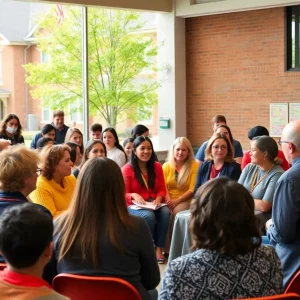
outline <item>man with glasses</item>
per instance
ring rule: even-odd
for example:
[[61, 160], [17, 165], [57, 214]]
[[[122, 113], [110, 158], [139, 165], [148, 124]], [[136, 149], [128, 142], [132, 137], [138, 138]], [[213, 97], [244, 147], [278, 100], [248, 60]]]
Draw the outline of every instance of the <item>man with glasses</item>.
[[293, 166], [283, 174], [278, 181], [276, 187], [273, 202], [272, 219], [268, 221], [266, 225], [267, 231], [267, 236], [270, 243], [275, 249], [281, 261], [284, 276], [283, 283], [285, 288], [293, 276], [300, 268], [300, 120], [295, 120], [286, 125], [282, 133], [279, 143], [288, 162]]

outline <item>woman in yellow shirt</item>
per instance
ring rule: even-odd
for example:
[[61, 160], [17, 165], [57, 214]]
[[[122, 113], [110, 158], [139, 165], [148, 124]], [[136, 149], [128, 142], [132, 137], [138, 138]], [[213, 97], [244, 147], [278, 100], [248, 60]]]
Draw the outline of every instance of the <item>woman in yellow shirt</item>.
[[192, 198], [198, 169], [198, 165], [194, 157], [193, 149], [189, 140], [185, 137], [179, 137], [174, 142], [168, 154], [167, 162], [163, 166], [163, 171], [167, 190], [166, 201], [171, 212], [171, 215], [169, 229], [166, 246], [166, 250], [167, 252], [171, 241], [172, 234], [175, 216], [178, 212], [189, 209], [191, 200]]
[[68, 208], [76, 185], [76, 178], [71, 173], [71, 169], [73, 164], [70, 158], [70, 149], [67, 145], [61, 144], [59, 145], [47, 146], [41, 151], [42, 163], [41, 176], [38, 177], [36, 190], [31, 193], [30, 198], [33, 202], [42, 205], [48, 209], [54, 217], [56, 217]]

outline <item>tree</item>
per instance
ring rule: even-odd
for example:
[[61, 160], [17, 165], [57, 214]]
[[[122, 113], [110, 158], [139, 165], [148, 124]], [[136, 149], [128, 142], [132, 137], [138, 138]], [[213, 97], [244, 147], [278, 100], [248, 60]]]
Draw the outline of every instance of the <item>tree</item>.
[[[143, 24], [140, 20], [140, 14], [132, 11], [88, 8], [88, 16], [89, 98], [90, 115], [102, 115], [109, 126], [115, 127], [116, 123], [122, 119], [128, 118], [136, 120], [138, 111], [140, 117], [149, 117], [151, 113], [150, 109], [157, 101], [156, 89], [161, 85], [161, 81], [156, 80], [157, 67], [155, 61], [158, 49], [153, 36], [142, 32]], [[24, 66], [26, 71], [26, 80], [32, 88], [32, 97], [38, 99], [42, 99], [44, 105], [52, 109], [67, 109], [71, 103], [78, 103], [78, 99], [82, 99], [82, 71], [81, 38], [82, 28], [81, 8], [68, 6], [63, 24], [58, 26], [55, 19], [55, 13], [52, 11], [39, 20], [40, 24], [35, 36], [37, 41], [38, 49], [42, 52], [49, 54], [49, 62], [41, 64], [34, 64], [30, 63]]]

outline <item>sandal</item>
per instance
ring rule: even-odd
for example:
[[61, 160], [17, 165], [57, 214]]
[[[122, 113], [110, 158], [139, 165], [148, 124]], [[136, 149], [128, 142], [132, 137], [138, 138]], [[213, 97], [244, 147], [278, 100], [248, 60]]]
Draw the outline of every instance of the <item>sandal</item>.
[[164, 264], [165, 262], [165, 257], [163, 256], [157, 256], [157, 263], [160, 264]]

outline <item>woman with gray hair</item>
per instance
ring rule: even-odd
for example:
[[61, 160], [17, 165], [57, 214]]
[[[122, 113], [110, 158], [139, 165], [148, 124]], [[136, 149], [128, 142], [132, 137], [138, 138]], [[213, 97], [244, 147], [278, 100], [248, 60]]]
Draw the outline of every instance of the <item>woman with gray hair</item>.
[[262, 224], [260, 226], [263, 228], [267, 220], [270, 219], [274, 193], [275, 191], [275, 186], [279, 178], [283, 174], [284, 170], [280, 166], [281, 161], [278, 157], [278, 147], [274, 139], [268, 136], [256, 136], [251, 141], [251, 148], [250, 153], [252, 162], [245, 167], [238, 181], [241, 184], [250, 192], [254, 199], [256, 214]]

